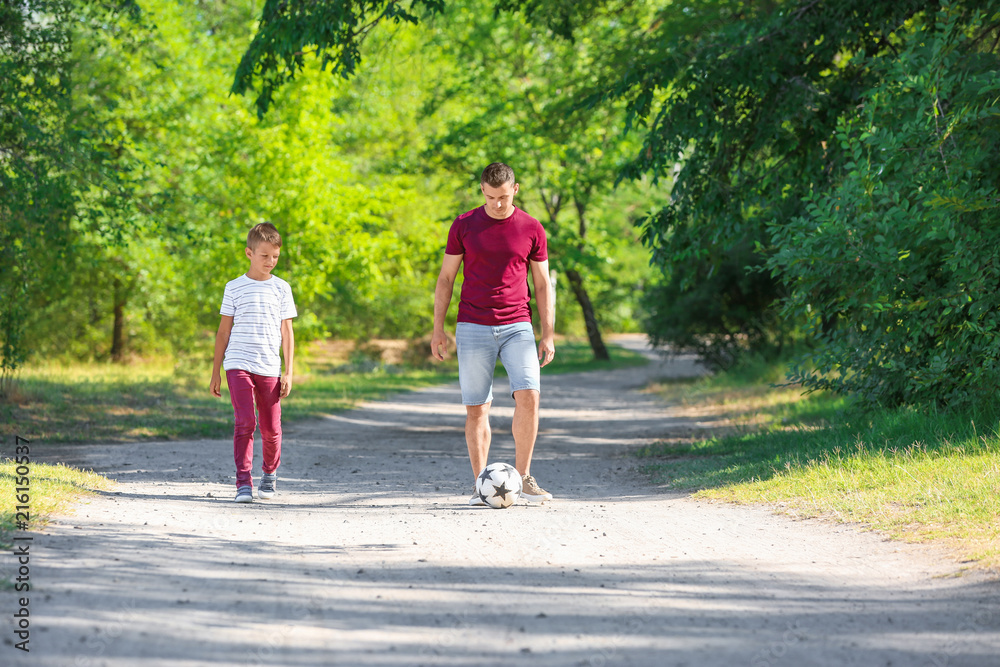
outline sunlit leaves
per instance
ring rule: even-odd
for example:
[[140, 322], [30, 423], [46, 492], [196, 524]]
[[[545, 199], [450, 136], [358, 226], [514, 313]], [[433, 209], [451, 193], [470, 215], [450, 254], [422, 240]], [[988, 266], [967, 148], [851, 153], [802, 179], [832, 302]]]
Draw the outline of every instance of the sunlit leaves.
[[270, 106], [277, 90], [301, 73], [313, 54], [319, 59], [320, 68], [348, 78], [354, 73], [361, 59], [361, 45], [371, 30], [381, 22], [417, 22], [419, 12], [441, 12], [444, 0], [326, 0], [315, 2], [297, 2], [286, 0], [266, 0], [257, 31], [238, 67], [232, 89], [234, 93], [244, 94], [259, 85], [260, 90], [255, 102], [259, 116], [263, 116]]

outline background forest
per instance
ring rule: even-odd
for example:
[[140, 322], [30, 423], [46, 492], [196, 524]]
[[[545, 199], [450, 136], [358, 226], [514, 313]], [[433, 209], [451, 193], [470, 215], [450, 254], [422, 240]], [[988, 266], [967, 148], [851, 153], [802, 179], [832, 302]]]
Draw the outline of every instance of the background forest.
[[596, 358], [602, 356], [601, 332], [647, 330], [659, 344], [696, 350], [715, 368], [728, 368], [747, 358], [799, 354], [793, 378], [811, 389], [832, 389], [875, 405], [968, 405], [992, 393], [1000, 374], [1000, 224], [999, 1], [735, 2], [647, 0], [317, 0], [313, 2], [26, 0], [0, 5], [0, 335], [3, 378], [39, 358], [128, 360], [137, 356], [203, 354], [211, 342], [224, 283], [244, 271], [243, 240], [252, 223], [273, 220], [285, 238], [277, 273], [292, 283], [299, 308], [297, 338], [417, 338], [429, 333], [434, 284], [448, 226], [455, 215], [479, 204], [478, 173], [491, 160], [511, 163], [522, 186], [519, 205], [545, 224], [558, 283], [560, 332], [587, 337]]

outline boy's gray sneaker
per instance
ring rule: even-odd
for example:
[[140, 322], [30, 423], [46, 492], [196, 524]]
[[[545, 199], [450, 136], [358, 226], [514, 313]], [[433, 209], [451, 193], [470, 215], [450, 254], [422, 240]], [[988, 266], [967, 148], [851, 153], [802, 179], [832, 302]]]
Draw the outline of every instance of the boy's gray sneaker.
[[238, 489], [235, 498], [235, 502], [240, 503], [251, 503], [253, 499], [252, 487], [248, 485], [238, 487]]
[[469, 506], [485, 506], [486, 504], [482, 499], [476, 488], [475, 483], [473, 493], [469, 500]]
[[552, 494], [545, 491], [538, 486], [532, 475], [524, 475], [522, 478], [522, 488], [521, 497], [530, 502], [541, 502], [553, 499]]
[[260, 483], [258, 490], [258, 497], [262, 499], [268, 499], [274, 496], [276, 489], [276, 473], [270, 474], [263, 474]]

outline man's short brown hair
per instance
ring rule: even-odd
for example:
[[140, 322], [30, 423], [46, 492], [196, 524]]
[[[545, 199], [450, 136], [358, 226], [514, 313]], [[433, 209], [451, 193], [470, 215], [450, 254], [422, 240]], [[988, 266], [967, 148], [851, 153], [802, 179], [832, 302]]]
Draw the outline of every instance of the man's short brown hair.
[[513, 169], [504, 163], [495, 162], [486, 167], [482, 173], [481, 179], [481, 183], [496, 188], [508, 183], [512, 185], [516, 182], [515, 175]]
[[268, 222], [256, 224], [250, 231], [247, 236], [247, 247], [254, 251], [261, 242], [267, 242], [277, 247], [281, 247], [281, 237], [274, 225]]

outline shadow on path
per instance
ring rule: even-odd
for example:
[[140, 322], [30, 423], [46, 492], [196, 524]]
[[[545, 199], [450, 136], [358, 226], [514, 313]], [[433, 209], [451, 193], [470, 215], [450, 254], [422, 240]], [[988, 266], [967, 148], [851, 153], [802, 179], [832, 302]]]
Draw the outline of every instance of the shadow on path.
[[[651, 378], [699, 373], [693, 360], [680, 358], [639, 369], [543, 377], [542, 428], [532, 472], [557, 498], [549, 504], [496, 511], [466, 505], [473, 478], [463, 443], [464, 411], [455, 385], [435, 387], [286, 429], [278, 495], [272, 501], [235, 505], [230, 441], [186, 441], [73, 448], [74, 462], [119, 479], [117, 490], [97, 496], [36, 535], [32, 545], [31, 650], [30, 657], [3, 645], [0, 663], [32, 666], [239, 665], [631, 665], [668, 666], [995, 665], [1000, 654], [1000, 594], [995, 583], [980, 577], [954, 577], [959, 567], [925, 548], [888, 542], [853, 528], [775, 516], [763, 509], [700, 502], [649, 487], [624, 453], [665, 435], [710, 430], [713, 424], [639, 391]], [[511, 401], [501, 380], [495, 390], [493, 460], [512, 460]]]

